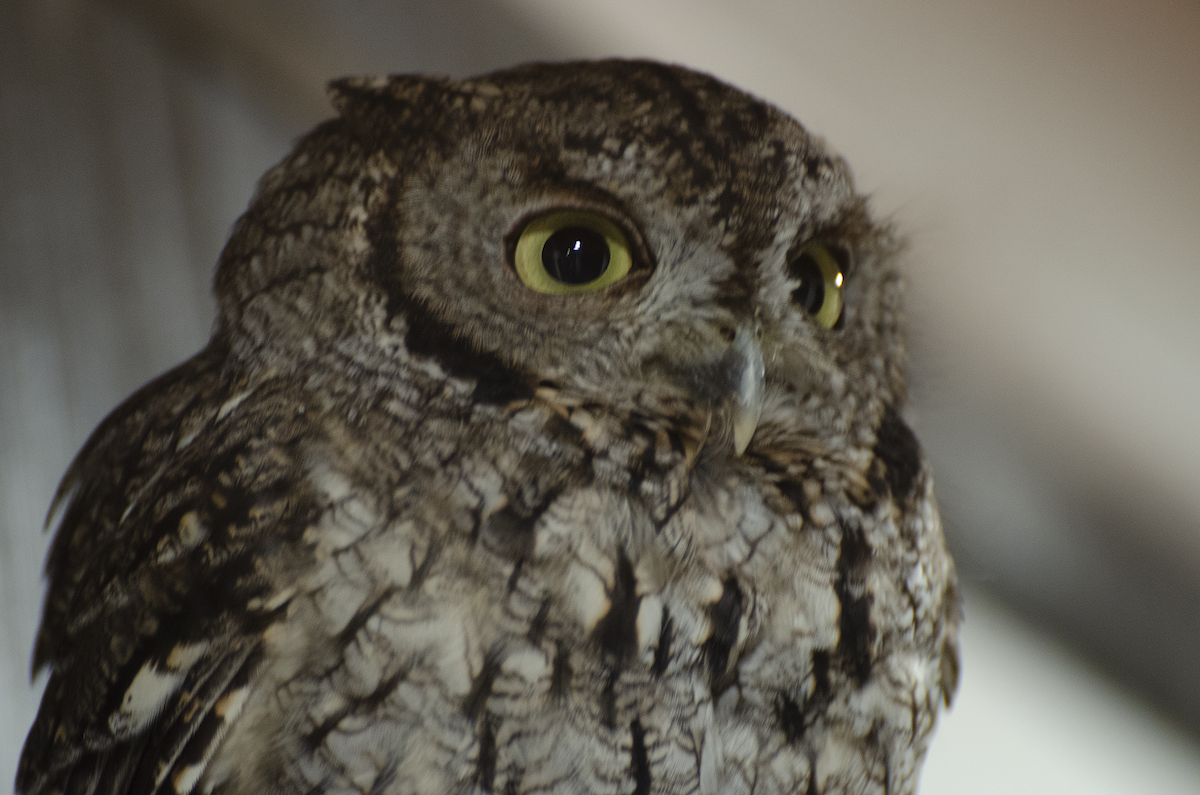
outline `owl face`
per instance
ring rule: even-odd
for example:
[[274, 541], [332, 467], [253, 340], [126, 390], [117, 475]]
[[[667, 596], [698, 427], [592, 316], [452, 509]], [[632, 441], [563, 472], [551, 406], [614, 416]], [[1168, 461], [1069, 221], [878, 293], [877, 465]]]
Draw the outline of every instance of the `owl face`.
[[722, 411], [728, 425], [753, 425], [778, 392], [835, 391], [845, 385], [841, 370], [865, 345], [880, 346], [877, 311], [862, 312], [867, 293], [854, 282], [875, 277], [869, 266], [881, 236], [870, 227], [845, 165], [787, 115], [707, 76], [650, 63], [602, 62], [559, 67], [533, 65], [467, 82], [413, 78], [341, 81], [334, 94], [345, 121], [327, 133], [343, 135], [373, 182], [348, 189], [366, 205], [356, 229], [363, 261], [345, 265], [333, 297], [346, 290], [367, 294], [379, 307], [377, 334], [403, 332], [408, 352], [427, 350], [501, 403], [540, 385], [613, 399], [653, 388]]

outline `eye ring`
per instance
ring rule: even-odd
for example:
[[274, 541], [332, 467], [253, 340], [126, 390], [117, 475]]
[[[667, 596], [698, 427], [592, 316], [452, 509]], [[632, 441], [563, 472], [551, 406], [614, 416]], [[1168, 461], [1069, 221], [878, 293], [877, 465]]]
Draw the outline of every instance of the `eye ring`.
[[527, 223], [521, 231], [513, 251], [513, 266], [522, 282], [531, 289], [541, 293], [565, 295], [599, 291], [624, 278], [632, 267], [632, 258], [626, 236], [619, 226], [601, 213], [587, 210], [551, 211], [536, 217]]
[[791, 292], [791, 299], [819, 325], [825, 328], [833, 328], [839, 321], [843, 308], [842, 297], [844, 278], [841, 266], [829, 249], [819, 244], [813, 243], [808, 245], [793, 259], [788, 263], [788, 272], [800, 285]]

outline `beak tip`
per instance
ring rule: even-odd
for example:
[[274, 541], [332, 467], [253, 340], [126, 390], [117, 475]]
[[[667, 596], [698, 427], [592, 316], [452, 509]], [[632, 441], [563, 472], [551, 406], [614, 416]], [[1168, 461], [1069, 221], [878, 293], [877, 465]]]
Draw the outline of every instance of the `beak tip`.
[[735, 455], [741, 456], [748, 447], [753, 435], [755, 428], [748, 424], [737, 423], [734, 428], [733, 441]]
[[733, 402], [733, 444], [736, 455], [741, 456], [748, 447], [760, 421], [763, 404], [765, 387], [765, 368], [761, 349], [754, 334], [745, 329], [740, 329], [734, 347], [737, 354], [738, 366], [740, 371], [735, 398]]

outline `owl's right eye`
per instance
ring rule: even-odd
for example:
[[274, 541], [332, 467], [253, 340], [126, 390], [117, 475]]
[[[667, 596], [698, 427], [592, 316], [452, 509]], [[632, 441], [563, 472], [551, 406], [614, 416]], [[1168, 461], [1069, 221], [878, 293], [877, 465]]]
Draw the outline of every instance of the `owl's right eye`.
[[614, 223], [600, 213], [588, 211], [559, 211], [540, 216], [529, 222], [521, 232], [514, 251], [514, 266], [523, 283], [535, 291], [552, 294], [567, 294], [597, 291], [616, 282], [628, 274], [633, 262], [625, 236]]

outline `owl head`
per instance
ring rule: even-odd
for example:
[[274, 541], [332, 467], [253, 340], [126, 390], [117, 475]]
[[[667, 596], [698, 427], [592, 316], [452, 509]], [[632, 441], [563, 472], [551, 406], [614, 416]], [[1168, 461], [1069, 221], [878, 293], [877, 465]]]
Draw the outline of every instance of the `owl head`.
[[651, 392], [678, 397], [716, 412], [738, 452], [778, 406], [816, 399], [825, 413], [812, 426], [845, 432], [856, 407], [869, 397], [900, 398], [901, 344], [895, 327], [899, 284], [885, 264], [897, 245], [887, 229], [873, 226], [844, 162], [781, 110], [707, 75], [655, 62], [610, 60], [566, 65], [531, 64], [469, 80], [421, 77], [340, 80], [330, 88], [339, 116], [317, 128], [267, 176], [224, 253], [216, 282], [222, 315], [217, 336], [250, 371], [267, 366], [317, 370], [323, 356], [348, 357], [363, 369], [364, 385], [394, 366], [467, 383], [475, 400], [502, 404], [550, 388], [612, 402]]

